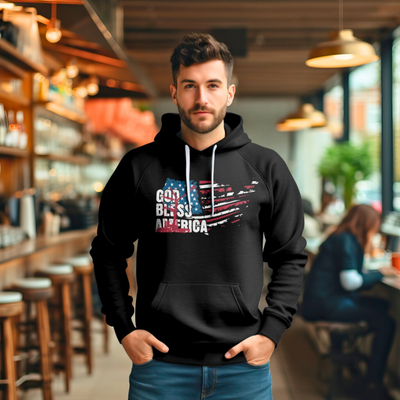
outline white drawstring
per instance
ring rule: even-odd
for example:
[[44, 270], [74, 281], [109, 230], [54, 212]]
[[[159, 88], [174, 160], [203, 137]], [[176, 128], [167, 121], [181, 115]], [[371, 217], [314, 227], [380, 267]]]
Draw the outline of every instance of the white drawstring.
[[212, 177], [211, 182], [211, 189], [212, 207], [212, 215], [214, 215], [214, 171], [215, 157], [215, 153], [217, 146], [218, 145], [214, 145], [213, 150], [212, 158], [211, 173]]
[[[187, 197], [187, 201], [189, 210], [189, 213], [191, 213], [190, 186], [190, 149], [188, 145], [185, 145], [185, 149], [186, 169], [186, 181]], [[216, 143], [213, 148], [212, 158], [211, 173], [211, 191], [212, 211], [212, 215], [214, 215], [214, 176], [215, 156], [215, 152], [217, 148], [217, 147]]]
[[190, 191], [190, 149], [188, 145], [185, 145], [185, 149], [186, 167], [186, 182], [187, 196], [188, 210], [189, 214], [191, 214], [191, 210]]

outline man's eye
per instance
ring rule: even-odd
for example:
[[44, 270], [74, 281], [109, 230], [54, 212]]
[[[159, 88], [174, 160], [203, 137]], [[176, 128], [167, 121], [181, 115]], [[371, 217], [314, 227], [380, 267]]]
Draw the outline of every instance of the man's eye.
[[184, 87], [186, 88], [190, 86], [193, 86], [193, 84], [189, 84]]
[[212, 86], [218, 87], [218, 85], [214, 84], [209, 85]]

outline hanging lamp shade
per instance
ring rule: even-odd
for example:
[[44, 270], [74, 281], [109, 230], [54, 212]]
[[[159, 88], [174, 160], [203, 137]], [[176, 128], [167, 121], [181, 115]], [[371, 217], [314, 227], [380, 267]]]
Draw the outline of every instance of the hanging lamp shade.
[[296, 131], [305, 128], [297, 127], [296, 125], [292, 124], [286, 124], [285, 121], [286, 118], [279, 119], [275, 127], [277, 131], [284, 132], [292, 131]]
[[354, 37], [352, 29], [342, 29], [342, 30], [330, 32], [328, 41], [324, 42], [318, 44], [310, 50], [307, 61], [305, 62], [307, 66], [317, 68], [336, 68], [351, 67], [366, 64], [378, 60], [379, 58], [376, 54], [372, 45], [355, 37]]
[[296, 111], [290, 114], [286, 117], [278, 121], [275, 128], [279, 131], [292, 131], [315, 127], [319, 127], [326, 126], [326, 118], [323, 112], [316, 110], [313, 105], [309, 103], [305, 103], [300, 106]]

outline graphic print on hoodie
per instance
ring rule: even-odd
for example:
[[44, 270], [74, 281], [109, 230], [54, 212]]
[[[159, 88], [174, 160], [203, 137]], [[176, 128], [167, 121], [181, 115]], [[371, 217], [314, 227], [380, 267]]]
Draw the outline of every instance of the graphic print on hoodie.
[[[184, 233], [202, 233], [208, 235], [208, 231], [214, 227], [226, 227], [227, 224], [236, 224], [240, 227], [240, 219], [248, 205], [250, 200], [251, 194], [255, 192], [255, 186], [259, 183], [253, 179], [251, 184], [244, 186], [240, 191], [234, 192], [232, 184], [222, 184], [214, 183], [212, 186], [211, 181], [190, 181], [190, 203], [187, 201], [188, 197], [188, 193], [185, 181], [178, 181], [168, 178], [163, 188], [156, 192], [156, 213], [157, 217], [156, 224], [156, 232], [163, 233], [169, 232]], [[212, 210], [211, 191], [213, 189], [215, 206], [215, 214], [213, 215]]]
[[[119, 341], [136, 329], [147, 330], [170, 348], [165, 354], [153, 347], [153, 359], [169, 362], [194, 365], [220, 365], [245, 362], [244, 352], [228, 359], [223, 356], [230, 348], [252, 335], [260, 334], [268, 337], [277, 345], [283, 332], [291, 325], [302, 286], [307, 255], [304, 250], [307, 241], [302, 237], [304, 225], [304, 215], [299, 190], [285, 162], [274, 150], [254, 144], [244, 131], [242, 116], [227, 112], [224, 119], [225, 137], [211, 146], [201, 151], [191, 147], [179, 136], [181, 125], [179, 114], [170, 113], [162, 115], [162, 127], [153, 142], [132, 150], [125, 154], [104, 188], [100, 202], [97, 235], [93, 240], [90, 252], [94, 265], [94, 271], [107, 324], [113, 326]], [[137, 243], [136, 278], [137, 288], [135, 308], [129, 292], [130, 285], [126, 272], [128, 258], [133, 255], [136, 239]], [[267, 306], [261, 311], [258, 307], [264, 284], [264, 261], [273, 270], [266, 298]], [[135, 325], [131, 319], [135, 314]]]

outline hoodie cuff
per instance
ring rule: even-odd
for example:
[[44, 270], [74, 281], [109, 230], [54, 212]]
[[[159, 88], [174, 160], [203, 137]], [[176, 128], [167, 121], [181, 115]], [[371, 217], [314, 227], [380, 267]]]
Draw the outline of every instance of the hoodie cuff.
[[287, 328], [287, 326], [281, 318], [277, 317], [272, 314], [266, 314], [263, 318], [263, 324], [261, 328], [258, 333], [263, 335], [271, 339], [275, 344], [275, 348], [276, 348], [281, 337], [284, 332]]
[[114, 330], [116, 334], [118, 340], [121, 344], [122, 339], [126, 336], [133, 331], [137, 329], [134, 325], [131, 319], [127, 321], [122, 321], [117, 324], [114, 325]]

